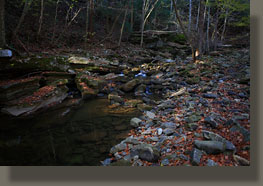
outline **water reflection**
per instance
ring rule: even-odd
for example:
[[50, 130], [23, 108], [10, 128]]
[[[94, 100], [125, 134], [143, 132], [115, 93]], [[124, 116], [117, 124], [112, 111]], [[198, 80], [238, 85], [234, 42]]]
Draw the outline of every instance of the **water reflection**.
[[96, 99], [83, 104], [80, 108], [69, 111], [69, 108], [65, 108], [54, 111], [46, 112], [30, 118], [24, 118], [16, 119], [5, 116], [1, 116], [0, 149], [0, 165], [100, 165], [100, 161], [105, 159], [111, 147], [119, 142], [126, 137], [130, 128], [129, 123], [131, 117], [138, 116], [138, 111], [128, 112], [113, 111], [108, 108], [108, 99]]

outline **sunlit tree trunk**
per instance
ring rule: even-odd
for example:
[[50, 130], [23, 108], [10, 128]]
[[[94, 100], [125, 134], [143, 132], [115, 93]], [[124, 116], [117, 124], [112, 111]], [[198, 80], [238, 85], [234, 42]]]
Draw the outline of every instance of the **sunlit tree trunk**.
[[0, 0], [0, 48], [1, 48], [5, 47], [6, 43], [5, 36], [5, 20], [4, 22], [5, 16], [5, 12], [4, 14], [5, 8], [5, 0]]
[[142, 12], [141, 25], [141, 40], [140, 45], [142, 48], [143, 42], [143, 34], [145, 25], [147, 20], [151, 14], [152, 12], [159, 0], [154, 0], [154, 1], [151, 6], [151, 9], [150, 6], [151, 3], [149, 2], [152, 0], [143, 0]]

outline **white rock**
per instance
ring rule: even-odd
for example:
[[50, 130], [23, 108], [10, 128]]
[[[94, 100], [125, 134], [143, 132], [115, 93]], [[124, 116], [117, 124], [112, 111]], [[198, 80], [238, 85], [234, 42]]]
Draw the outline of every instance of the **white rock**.
[[163, 131], [162, 128], [158, 128], [157, 130], [157, 134], [160, 135], [161, 135]]
[[146, 116], [151, 119], [153, 119], [157, 116], [155, 114], [149, 111], [146, 111]]

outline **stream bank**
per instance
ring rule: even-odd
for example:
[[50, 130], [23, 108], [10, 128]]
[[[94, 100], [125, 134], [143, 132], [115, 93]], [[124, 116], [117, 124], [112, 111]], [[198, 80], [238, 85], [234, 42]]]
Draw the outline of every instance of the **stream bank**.
[[[91, 116], [102, 113], [109, 119], [103, 121], [104, 116], [95, 117], [93, 124], [77, 133], [78, 138], [73, 140], [83, 145], [76, 151], [64, 152], [65, 148], [58, 153], [54, 140], [59, 139], [50, 129], [45, 132], [49, 147], [48, 156], [51, 161], [45, 164], [56, 164], [53, 160], [64, 165], [98, 165], [98, 161], [102, 161], [102, 165], [165, 166], [193, 165], [206, 166], [224, 165], [228, 166], [249, 165], [250, 157], [250, 128], [249, 101], [250, 93], [249, 50], [225, 48], [204, 57], [193, 64], [190, 58], [183, 59], [175, 54], [151, 49], [132, 48], [128, 46], [117, 50], [109, 49], [102, 49], [98, 55], [90, 54], [83, 57], [83, 55], [47, 57], [42, 62], [42, 57], [20, 59], [6, 64], [0, 74], [5, 80], [1, 82], [1, 105], [2, 111], [20, 118], [34, 118], [45, 111], [64, 109], [65, 118], [71, 114], [75, 114], [77, 118], [85, 117], [81, 122], [70, 117], [69, 122], [65, 121], [61, 125], [69, 128], [72, 123], [87, 125]], [[95, 156], [101, 159], [89, 164], [86, 160], [93, 156], [85, 151], [92, 148], [87, 144], [92, 143], [99, 146], [104, 138], [109, 142], [111, 136], [123, 136], [113, 143], [108, 143], [107, 147], [100, 151], [104, 156], [95, 153]], [[1, 149], [8, 150], [10, 144], [16, 144], [15, 149], [21, 144], [22, 135], [18, 134], [9, 142], [8, 136], [3, 135]], [[67, 160], [59, 159], [57, 154], [68, 154], [74, 161], [69, 164]], [[104, 123], [113, 125], [119, 121], [122, 116], [126, 120], [114, 127], [108, 127]], [[24, 67], [29, 68], [31, 60], [35, 66], [31, 67], [30, 71], [16, 70]], [[90, 134], [92, 126], [100, 127], [95, 134]], [[86, 113], [90, 110], [96, 110], [90, 117], [86, 117]], [[61, 144], [68, 140], [70, 144], [64, 146], [74, 146], [71, 140], [63, 139]], [[100, 110], [95, 109], [95, 105], [101, 105]], [[120, 115], [115, 119], [111, 119], [114, 114]], [[114, 133], [102, 131], [108, 128]], [[14, 126], [13, 131], [17, 130], [18, 122]], [[91, 141], [98, 136], [97, 142]], [[119, 131], [125, 130], [125, 136]], [[85, 107], [90, 102], [94, 104]], [[35, 130], [31, 133], [39, 134]], [[30, 161], [25, 159], [25, 163]], [[104, 112], [105, 107], [108, 111]], [[69, 107], [72, 112], [68, 111]]]

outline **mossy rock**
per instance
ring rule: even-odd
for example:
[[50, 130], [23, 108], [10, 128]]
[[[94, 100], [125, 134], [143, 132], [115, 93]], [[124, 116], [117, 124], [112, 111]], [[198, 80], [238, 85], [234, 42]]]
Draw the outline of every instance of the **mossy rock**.
[[189, 76], [190, 72], [189, 74], [189, 69], [183, 69], [185, 70], [180, 70], [179, 75], [179, 76], [184, 77], [185, 77]]
[[190, 78], [189, 77], [186, 81], [186, 83], [193, 85], [191, 84], [198, 84], [200, 81], [200, 77], [199, 76], [195, 76], [197, 77]]
[[175, 42], [176, 43], [185, 44], [186, 42], [186, 38], [184, 34], [175, 34], [177, 35], [173, 34], [170, 34], [167, 39], [169, 40], [167, 41]]
[[118, 160], [118, 161], [111, 163], [110, 166], [130, 166], [133, 164], [129, 161], [123, 160]]

